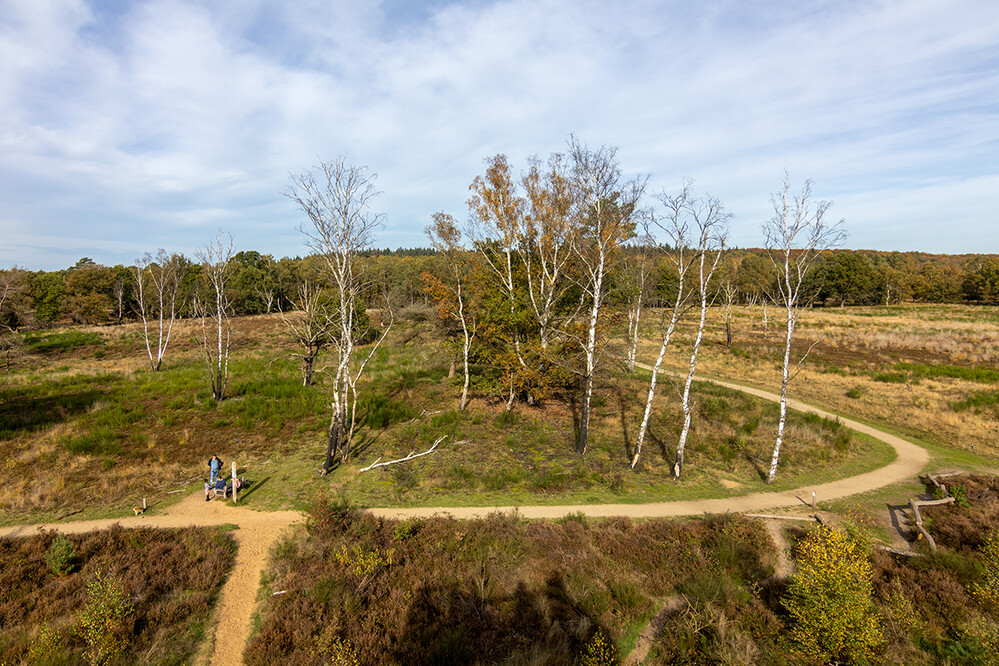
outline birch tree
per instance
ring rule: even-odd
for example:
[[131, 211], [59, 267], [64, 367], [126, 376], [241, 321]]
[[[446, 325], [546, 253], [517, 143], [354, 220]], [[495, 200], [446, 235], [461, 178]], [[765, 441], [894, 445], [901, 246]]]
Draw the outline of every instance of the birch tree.
[[291, 178], [292, 182], [285, 195], [307, 214], [309, 222], [300, 226], [310, 248], [321, 258], [326, 279], [331, 286], [333, 306], [330, 313], [332, 338], [330, 347], [335, 357], [332, 368], [330, 405], [331, 415], [327, 435], [326, 454], [321, 473], [328, 473], [338, 461], [344, 462], [349, 459], [351, 438], [355, 428], [358, 383], [369, 360], [390, 329], [390, 324], [364, 358], [354, 359], [354, 352], [363, 331], [359, 331], [358, 308], [362, 306], [359, 296], [365, 284], [357, 260], [359, 252], [369, 246], [373, 232], [381, 223], [382, 215], [371, 212], [371, 203], [379, 194], [366, 167], [348, 164], [343, 156], [329, 162], [321, 161], [311, 169]]
[[696, 335], [692, 346], [687, 375], [682, 396], [682, 406], [684, 421], [678, 443], [674, 471], [677, 477], [681, 476], [685, 460], [685, 448], [691, 424], [691, 408], [690, 391], [696, 367], [699, 348], [702, 342], [709, 302], [709, 285], [717, 267], [725, 246], [726, 232], [725, 226], [730, 216], [724, 213], [723, 207], [717, 199], [710, 197], [705, 197], [690, 203], [688, 208], [690, 216], [698, 232], [698, 256], [697, 291], [700, 307], [700, 316]]
[[195, 311], [200, 320], [201, 332], [201, 343], [211, 384], [213, 398], [217, 401], [223, 400], [228, 376], [228, 365], [231, 334], [232, 305], [228, 291], [228, 281], [231, 275], [231, 263], [233, 256], [233, 245], [231, 235], [227, 239], [220, 230], [218, 235], [196, 254], [201, 263], [203, 282], [201, 291], [195, 298]]
[[573, 193], [564, 155], [556, 153], [550, 157], [546, 168], [535, 158], [528, 172], [522, 180], [529, 208], [524, 220], [521, 255], [525, 268], [529, 305], [538, 327], [539, 343], [542, 353], [546, 353], [562, 321], [571, 320], [578, 311], [561, 312], [559, 307], [571, 287], [573, 248], [579, 229], [573, 218]]
[[790, 175], [786, 173], [782, 190], [771, 197], [774, 215], [762, 225], [767, 253], [777, 276], [777, 301], [784, 311], [786, 323], [779, 406], [780, 410], [778, 425], [767, 481], [773, 483], [780, 457], [787, 416], [787, 396], [788, 386], [811, 350], [811, 346], [797, 359], [792, 369], [791, 363], [793, 337], [803, 302], [810, 302], [813, 295], [801, 293], [806, 277], [813, 268], [817, 259], [825, 250], [840, 245], [846, 236], [843, 219], [831, 225], [825, 218], [831, 203], [827, 201], [813, 202], [811, 198], [811, 181], [806, 179], [799, 195], [791, 195]]
[[294, 311], [286, 313], [278, 300], [278, 314], [299, 350], [294, 356], [301, 360], [304, 387], [313, 384], [314, 366], [319, 354], [331, 344], [332, 334], [330, 322], [329, 301], [321, 287], [313, 282], [307, 280], [298, 285], [296, 297], [289, 298]]
[[624, 182], [616, 157], [616, 148], [603, 146], [594, 151], [571, 136], [569, 143], [575, 221], [581, 230], [572, 248], [579, 262], [581, 274], [578, 283], [583, 292], [588, 311], [585, 334], [580, 341], [584, 357], [583, 384], [577, 450], [581, 456], [586, 453], [595, 368], [602, 341], [598, 339], [598, 325], [607, 289], [607, 276], [617, 262], [620, 246], [633, 234], [639, 202], [644, 190], [645, 181], [638, 178]]
[[[497, 281], [506, 299], [509, 312], [508, 332], [517, 363], [522, 367], [527, 367], [522, 351], [517, 312], [517, 287], [514, 276], [515, 253], [522, 239], [526, 201], [518, 195], [509, 164], [503, 154], [486, 159], [487, 169], [485, 175], [476, 177], [469, 188], [472, 194], [467, 203], [472, 214], [472, 225], [470, 230], [486, 264]], [[510, 411], [515, 397], [514, 384], [515, 368], [509, 369], [510, 377], [510, 390], [505, 411]]]
[[463, 411], [467, 407], [470, 383], [469, 354], [476, 334], [477, 320], [473, 311], [469, 306], [466, 286], [468, 278], [466, 251], [462, 244], [462, 235], [454, 218], [448, 214], [440, 212], [433, 214], [433, 223], [427, 227], [425, 231], [432, 246], [445, 263], [449, 281], [438, 280], [441, 290], [446, 292], [439, 301], [438, 308], [443, 318], [457, 319], [462, 329], [463, 386], [459, 402], [459, 410]]
[[143, 336], [152, 371], [156, 371], [160, 369], [169, 344], [173, 325], [177, 315], [177, 298], [184, 275], [185, 262], [179, 254], [168, 255], [165, 250], [160, 249], [155, 259], [148, 253], [136, 260], [135, 270], [134, 295], [137, 306], [137, 312], [143, 324]]
[[126, 281], [124, 276], [118, 275], [112, 285], [112, 292], [117, 306], [116, 323], [120, 325], [122, 322], [124, 314], [124, 303], [126, 291]]
[[662, 215], [655, 210], [651, 211], [645, 226], [647, 236], [667, 258], [676, 277], [676, 290], [669, 308], [663, 312], [659, 320], [660, 348], [653, 366], [642, 419], [636, 437], [631, 464], [632, 470], [638, 465], [651, 416], [652, 408], [658, 385], [659, 372], [673, 334], [680, 319], [687, 310], [690, 292], [687, 282], [688, 272], [699, 254], [690, 248], [690, 207], [693, 194], [690, 184], [686, 183], [678, 195], [671, 195], [663, 191], [658, 198], [663, 208]]
[[653, 254], [653, 241], [645, 236], [637, 246], [633, 247], [620, 276], [628, 319], [626, 365], [629, 372], [633, 372], [636, 362], [642, 312], [652, 281], [652, 275], [655, 268], [655, 262]]

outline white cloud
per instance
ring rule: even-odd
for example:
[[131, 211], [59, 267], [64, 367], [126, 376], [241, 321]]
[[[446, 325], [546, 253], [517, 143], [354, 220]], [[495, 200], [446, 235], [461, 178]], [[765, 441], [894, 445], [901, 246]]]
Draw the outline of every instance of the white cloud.
[[[297, 212], [281, 195], [291, 173], [341, 154], [378, 172], [387, 229], [379, 245], [418, 245], [430, 213], [443, 208], [463, 218], [467, 187], [488, 155], [504, 151], [519, 169], [528, 155], [561, 150], [570, 131], [592, 144], [616, 143], [624, 171], [650, 173], [652, 190], [674, 186], [686, 176], [727, 203], [743, 245], [758, 242], [758, 225], [786, 167], [797, 179], [814, 178], [817, 196], [837, 200], [836, 210], [866, 230], [851, 237], [887, 243], [893, 235], [865, 231], [898, 228], [906, 218], [921, 220], [906, 236], [929, 252], [955, 245], [932, 221], [962, 215], [959, 228], [977, 229], [980, 249], [999, 251], [999, 237], [987, 206], [999, 165], [999, 73], [995, 69], [999, 15], [989, 0], [852, 2], [588, 2], [549, 0], [426, 4], [256, 0], [203, 3], [157, 0], [119, 6], [55, 0], [17, 0], [0, 8], [0, 190], [7, 208], [0, 216], [0, 266], [18, 257], [11, 241], [23, 228], [109, 247], [175, 240], [186, 251], [228, 222], [239, 246], [253, 242], [298, 253]], [[57, 268], [78, 258], [61, 242], [40, 265]], [[901, 205], [909, 192], [919, 204], [918, 217]], [[175, 235], [147, 230], [165, 225], [184, 230]], [[972, 203], [955, 208], [946, 198], [957, 195]]]

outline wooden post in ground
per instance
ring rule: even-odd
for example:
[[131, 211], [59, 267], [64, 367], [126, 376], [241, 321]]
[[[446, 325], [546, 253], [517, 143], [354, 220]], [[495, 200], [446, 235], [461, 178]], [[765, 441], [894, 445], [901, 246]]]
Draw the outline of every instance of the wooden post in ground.
[[147, 501], [145, 497], [144, 497], [142, 501], [142, 506], [143, 512], [145, 512], [147, 508]]
[[237, 504], [237, 486], [236, 465], [234, 461], [231, 464], [232, 486], [232, 492], [233, 502]]

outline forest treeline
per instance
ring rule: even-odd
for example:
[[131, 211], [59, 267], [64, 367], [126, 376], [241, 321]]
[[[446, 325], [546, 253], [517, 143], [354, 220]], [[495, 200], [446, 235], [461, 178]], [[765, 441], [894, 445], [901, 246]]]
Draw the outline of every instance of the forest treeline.
[[[885, 252], [865, 250], [831, 250], [824, 255], [809, 279], [815, 305], [870, 305], [912, 302], [952, 303], [956, 302], [999, 303], [999, 255], [946, 255], [915, 252]], [[0, 325], [8, 329], [21, 330], [64, 323], [87, 324], [113, 324], [137, 319], [136, 266], [105, 266], [85, 257], [66, 269], [55, 271], [29, 271], [18, 267], [0, 271], [0, 291], [6, 293], [0, 311]], [[290, 309], [299, 285], [306, 280], [320, 280], [320, 269], [314, 257], [278, 258], [252, 250], [234, 254], [230, 286], [234, 315], [250, 315]], [[363, 299], [371, 305], [380, 304], [386, 297], [395, 309], [429, 302], [421, 274], [442, 275], [447, 268], [433, 249], [417, 248], [394, 250], [367, 250], [358, 259], [367, 282]], [[773, 279], [765, 249], [730, 249], [723, 257], [716, 286], [729, 279], [736, 286], [738, 304], [760, 303], [767, 295], [766, 281]], [[179, 253], [168, 255], [181, 266], [183, 276], [178, 297], [178, 316], [190, 316], [202, 269], [200, 263]], [[631, 280], [631, 275], [610, 275], [611, 281]], [[667, 299], [669, 294], [652, 295], [651, 304]]]

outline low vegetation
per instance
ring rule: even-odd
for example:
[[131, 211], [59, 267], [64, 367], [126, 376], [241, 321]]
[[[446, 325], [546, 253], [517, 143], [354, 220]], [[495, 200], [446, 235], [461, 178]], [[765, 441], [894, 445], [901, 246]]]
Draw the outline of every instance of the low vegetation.
[[205, 636], [217, 596], [235, 560], [235, 541], [217, 528], [190, 528], [181, 530], [125, 529], [115, 527], [82, 535], [64, 535], [47, 532], [30, 537], [0, 539], [0, 664], [106, 664], [110, 663], [179, 664], [191, 663]]
[[[647, 664], [715, 663], [792, 664], [857, 663], [930, 664], [995, 664], [999, 653], [999, 609], [994, 605], [998, 567], [995, 524], [999, 517], [999, 479], [972, 475], [952, 482], [965, 488], [967, 503], [927, 507], [928, 524], [941, 550], [912, 557], [872, 548], [869, 529], [861, 523], [789, 530], [798, 572], [787, 580], [772, 578], [777, 552], [760, 522], [732, 515], [696, 520], [593, 520], [577, 515], [550, 522], [529, 522], [510, 514], [494, 514], [484, 520], [459, 522], [443, 518], [402, 521], [379, 520], [354, 512], [343, 499], [320, 494], [312, 502], [307, 527], [280, 544], [274, 552], [259, 628], [246, 655], [247, 663], [310, 663], [348, 653], [360, 663], [614, 663], [632, 649], [640, 629], [665, 606], [664, 625], [654, 640]], [[598, 652], [608, 661], [592, 661]]]
[[709, 663], [812, 664], [834, 663], [947, 664], [999, 664], [999, 614], [980, 591], [993, 584], [991, 540], [999, 513], [999, 483], [995, 477], [972, 477], [954, 480], [969, 489], [969, 503], [926, 508], [926, 513], [933, 516], [930, 529], [941, 548], [938, 552], [905, 557], [871, 547], [868, 529], [850, 522], [837, 529], [822, 527], [788, 531], [797, 544], [792, 553], [799, 570], [788, 582], [747, 588], [721, 582], [713, 575], [701, 591], [687, 598], [688, 607], [667, 617], [648, 664]]
[[577, 663], [584, 656], [593, 657], [626, 651], [665, 598], [709, 573], [737, 585], [758, 584], [773, 571], [774, 555], [765, 531], [757, 524], [735, 515], [688, 522], [658, 521], [635, 523], [624, 518], [593, 522], [579, 515], [553, 522], [526, 522], [514, 514], [495, 514], [483, 520], [461, 522], [443, 518], [407, 521], [383, 521], [355, 513], [343, 501], [320, 494], [313, 502], [307, 528], [275, 549], [260, 627], [245, 656], [247, 664], [306, 664], [329, 658], [334, 652], [348, 650], [362, 663]]

